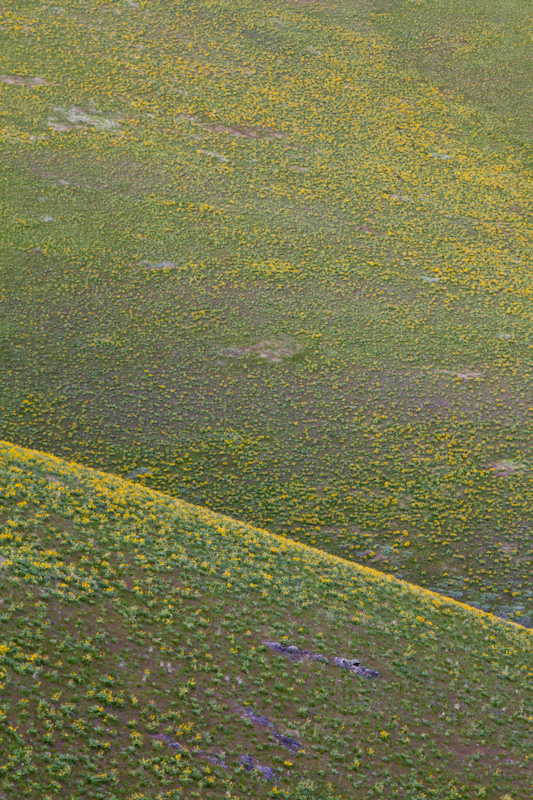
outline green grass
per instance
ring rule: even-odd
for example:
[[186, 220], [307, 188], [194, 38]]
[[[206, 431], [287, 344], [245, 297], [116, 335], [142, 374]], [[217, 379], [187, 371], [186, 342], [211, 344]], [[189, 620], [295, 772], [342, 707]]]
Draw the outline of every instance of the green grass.
[[533, 508], [531, 442], [532, 282], [528, 267], [531, 221], [529, 64], [522, 53], [533, 28], [528, 4], [426, 3], [175, 2], [101, 3], [68, 0], [60, 6], [14, 1], [0, 13], [3, 39], [0, 100], [2, 107], [0, 178], [2, 248], [0, 356], [0, 422], [5, 438], [127, 476], [142, 466], [152, 473], [140, 482], [410, 580], [529, 625], [533, 616], [531, 515]]
[[[531, 631], [381, 573], [109, 475], [3, 442], [0, 448], [0, 624], [0, 796], [46, 800], [56, 798], [164, 798], [279, 797], [300, 800], [367, 798], [454, 800], [527, 800], [531, 795]], [[381, 675], [370, 679], [334, 666], [334, 656], [356, 659]], [[320, 660], [278, 654], [264, 644], [275, 640], [325, 657]], [[246, 768], [246, 762], [275, 771], [275, 783]], [[292, 737], [296, 753], [286, 748], [278, 736]]]
[[[439, 91], [451, 97], [460, 97], [490, 119], [494, 127], [504, 136], [510, 136], [518, 146], [531, 145], [533, 137], [531, 116], [527, 110], [533, 102], [533, 64], [530, 53], [531, 29], [531, 7], [527, 0], [452, 0], [446, 3], [436, 2], [393, 2], [389, 0], [379, 0], [373, 5], [376, 13], [373, 19], [391, 38], [395, 62], [401, 66], [411, 63], [414, 77], [422, 77], [438, 87]], [[486, 146], [498, 147], [497, 143], [481, 129], [477, 133]]]

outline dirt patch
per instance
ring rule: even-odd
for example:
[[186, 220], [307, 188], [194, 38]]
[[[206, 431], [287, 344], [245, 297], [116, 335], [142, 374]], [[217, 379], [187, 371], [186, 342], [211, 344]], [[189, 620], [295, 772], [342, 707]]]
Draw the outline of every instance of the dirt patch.
[[207, 150], [200, 150], [199, 152], [209, 156], [214, 157], [224, 162], [228, 162], [229, 160], [227, 157], [219, 153], [213, 151]]
[[93, 128], [99, 131], [117, 132], [122, 121], [118, 118], [113, 116], [107, 116], [100, 111], [93, 109], [88, 110], [76, 107], [72, 107], [69, 109], [64, 109], [60, 107], [54, 107], [55, 117], [49, 117], [48, 122], [50, 128], [55, 131], [64, 132], [74, 129]]
[[59, 478], [58, 477], [51, 474], [46, 474], [46, 479], [51, 483], [60, 484], [61, 486], [65, 486], [65, 483]]
[[268, 361], [272, 363], [279, 363], [295, 356], [301, 351], [302, 347], [296, 342], [288, 337], [282, 337], [282, 338], [263, 340], [253, 345], [241, 348], [237, 347], [231, 347], [222, 351], [221, 355], [225, 357], [234, 359], [248, 357], [253, 357]]
[[42, 86], [48, 86], [50, 83], [39, 77], [30, 77], [14, 76], [0, 75], [0, 81], [8, 85], [25, 86], [35, 87]]
[[196, 126], [213, 133], [222, 133], [237, 137], [241, 137], [253, 139], [273, 140], [274, 139], [282, 138], [283, 134], [268, 128], [263, 128], [255, 126], [240, 125], [230, 126], [200, 120], [193, 115], [187, 114], [181, 114], [178, 119], [190, 122]]
[[449, 375], [454, 377], [460, 380], [468, 380], [479, 379], [483, 377], [483, 373], [479, 371], [470, 370], [458, 371], [453, 371], [447, 370], [441, 369], [443, 370], [437, 370], [437, 374]]
[[162, 261], [156, 263], [145, 260], [140, 262], [140, 266], [145, 268], [154, 270], [161, 269], [169, 269], [174, 268], [178, 266], [175, 262], [167, 260]]
[[490, 462], [487, 469], [493, 470], [497, 477], [505, 478], [518, 472], [522, 472], [527, 468], [525, 464], [510, 460], [499, 460], [501, 461]]
[[506, 543], [507, 544], [504, 544], [500, 545], [500, 550], [506, 554], [509, 555], [515, 554], [517, 551], [517, 549], [515, 545]]

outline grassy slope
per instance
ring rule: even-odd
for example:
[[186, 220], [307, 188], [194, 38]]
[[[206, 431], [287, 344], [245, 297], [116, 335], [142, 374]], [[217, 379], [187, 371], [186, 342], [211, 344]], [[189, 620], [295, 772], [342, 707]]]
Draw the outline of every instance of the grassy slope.
[[[6, 798], [203, 798], [288, 797], [306, 800], [325, 798], [473, 798], [526, 800], [531, 797], [531, 631], [389, 576], [120, 479], [3, 442], [0, 451], [1, 499], [0, 560], [1, 602], [1, 797]], [[262, 643], [274, 640], [326, 655], [327, 663], [278, 655]], [[364, 667], [380, 671], [382, 677], [367, 679], [334, 666], [333, 656], [357, 658]], [[247, 769], [241, 759], [275, 771], [276, 784]], [[273, 733], [297, 740], [303, 750], [293, 754]], [[268, 718], [271, 728], [247, 718], [243, 709]]]
[[[394, 43], [395, 57], [398, 64], [411, 63], [414, 77], [421, 75], [451, 97], [461, 96], [470, 104], [489, 116], [493, 123], [519, 144], [533, 143], [533, 122], [527, 110], [533, 103], [533, 62], [531, 58], [531, 7], [528, 0], [451, 0], [446, 3], [428, 1], [400, 3], [389, 0], [376, 0], [372, 5], [375, 14], [374, 21], [383, 28]], [[489, 133], [484, 143], [494, 146]], [[479, 137], [485, 136], [483, 130], [478, 130]]]
[[[532, 618], [531, 570], [533, 493], [531, 456], [531, 275], [527, 267], [531, 237], [528, 127], [527, 70], [522, 51], [533, 26], [527, 4], [515, 4], [510, 18], [499, 3], [403, 3], [195, 2], [104, 3], [67, 0], [59, 7], [30, 1], [9, 3], [2, 11], [2, 75], [46, 78], [46, 87], [0, 82], [3, 107], [1, 173], [2, 217], [0, 422], [4, 437], [126, 475], [142, 465], [153, 473], [144, 480], [155, 487], [364, 562], [524, 622]], [[257, 357], [260, 348], [280, 353], [280, 361]], [[479, 77], [490, 67], [491, 87]], [[167, 260], [174, 268], [150, 269]]]

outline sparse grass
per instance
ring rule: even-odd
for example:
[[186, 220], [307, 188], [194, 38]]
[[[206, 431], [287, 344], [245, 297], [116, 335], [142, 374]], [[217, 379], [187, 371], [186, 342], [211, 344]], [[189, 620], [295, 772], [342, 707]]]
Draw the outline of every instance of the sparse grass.
[[[212, 798], [281, 797], [305, 800], [324, 798], [499, 799], [527, 800], [531, 795], [531, 631], [366, 568], [122, 480], [3, 442], [0, 450], [1, 500], [0, 555], [1, 793], [8, 798]], [[326, 656], [323, 661], [278, 655], [263, 644], [274, 639]], [[334, 666], [335, 655], [358, 659], [364, 667], [378, 670], [382, 677], [369, 680]], [[276, 784], [245, 768], [245, 759], [274, 771]], [[303, 750], [293, 753], [273, 733], [295, 739]], [[271, 722], [268, 727], [245, 717], [244, 709]]]

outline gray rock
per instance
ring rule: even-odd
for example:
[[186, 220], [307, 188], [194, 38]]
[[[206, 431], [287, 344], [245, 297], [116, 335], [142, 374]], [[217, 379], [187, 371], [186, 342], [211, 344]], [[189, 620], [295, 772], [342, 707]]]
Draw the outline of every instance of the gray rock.
[[343, 669], [350, 670], [355, 667], [359, 667], [360, 663], [359, 661], [338, 657], [334, 657], [334, 665]]
[[243, 755], [240, 759], [241, 766], [244, 766], [247, 771], [251, 771], [255, 770], [261, 774], [264, 779], [268, 782], [273, 781], [271, 782], [277, 783], [277, 775], [271, 767], [264, 765], [260, 765], [256, 759], [249, 755]]
[[269, 721], [267, 717], [263, 715], [256, 715], [251, 709], [247, 707], [242, 708], [238, 709], [241, 715], [249, 719], [254, 723], [263, 725], [267, 727], [273, 727], [273, 723]]
[[303, 745], [293, 738], [281, 734], [276, 731], [272, 731], [273, 737], [284, 747], [288, 749], [293, 753], [297, 753], [303, 750]]
[[[221, 766], [227, 770], [228, 768], [223, 759], [216, 756], [203, 750], [197, 750], [191, 751], [185, 746], [173, 740], [165, 734], [161, 734], [160, 738], [164, 740], [170, 747], [179, 751], [187, 752], [191, 755], [207, 759], [213, 763]], [[158, 736], [153, 738], [159, 738]]]
[[267, 641], [263, 643], [268, 647], [268, 648], [280, 653], [285, 653], [287, 650], [287, 646], [279, 642], [273, 641]]
[[[329, 663], [327, 657], [322, 654], [313, 653], [312, 651], [301, 649], [295, 646], [273, 641], [264, 641], [263, 644], [277, 653], [295, 658], [300, 658], [309, 657], [316, 661], [325, 664]], [[357, 659], [349, 659], [341, 657], [334, 657], [333, 661], [334, 665], [358, 675], [369, 678], [375, 678], [381, 676], [378, 671], [362, 667]]]
[[187, 749], [184, 746], [179, 743], [175, 741], [172, 741], [171, 738], [164, 734], [162, 734], [162, 738], [166, 741], [169, 746], [177, 750], [183, 751]]
[[296, 740], [291, 737], [286, 736], [276, 731], [275, 727], [273, 722], [263, 715], [256, 715], [249, 707], [242, 707], [237, 709], [240, 716], [250, 720], [251, 722], [262, 725], [268, 728], [271, 734], [276, 741], [284, 747], [288, 749], [292, 752], [296, 753], [304, 749], [302, 745]]
[[381, 675], [378, 671], [367, 668], [365, 668], [358, 666], [354, 666], [350, 671], [358, 675], [371, 679], [380, 677]]

